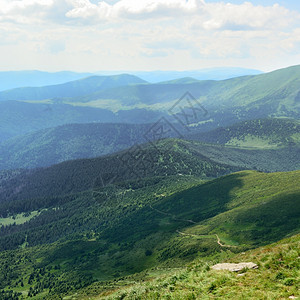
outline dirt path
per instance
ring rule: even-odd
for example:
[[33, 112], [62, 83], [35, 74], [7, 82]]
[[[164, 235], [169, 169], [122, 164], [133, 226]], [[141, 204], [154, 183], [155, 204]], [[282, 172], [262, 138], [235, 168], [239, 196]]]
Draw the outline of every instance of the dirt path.
[[[187, 236], [198, 237], [207, 237], [207, 235], [203, 235], [191, 234], [185, 233], [178, 230], [176, 230], [177, 233], [181, 235]], [[232, 247], [237, 247], [237, 246], [222, 244], [218, 235], [216, 233], [215, 235], [217, 239], [217, 243], [222, 247], [227, 247], [225, 248]]]
[[[190, 223], [195, 224], [197, 223], [192, 220], [191, 220], [176, 218], [176, 216], [169, 213], [164, 212], [152, 207], [152, 205], [150, 205], [150, 208], [157, 212], [157, 213], [168, 216], [171, 216], [174, 220], [181, 221], [189, 222]], [[207, 235], [201, 235], [185, 233], [178, 230], [176, 230], [177, 233], [181, 235], [187, 236], [198, 237], [207, 237]], [[218, 241], [216, 241], [221, 247], [225, 247], [227, 248], [231, 247], [232, 248], [237, 247], [237, 246], [222, 244], [220, 239], [218, 235], [216, 233], [215, 235]]]
[[222, 244], [218, 235], [216, 234], [215, 234], [217, 238], [217, 243], [222, 247], [230, 247], [234, 248], [238, 246], [230, 245]]

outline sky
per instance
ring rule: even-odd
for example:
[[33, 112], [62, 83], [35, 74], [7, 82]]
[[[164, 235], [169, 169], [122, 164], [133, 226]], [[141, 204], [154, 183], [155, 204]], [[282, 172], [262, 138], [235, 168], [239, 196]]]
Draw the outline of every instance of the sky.
[[296, 0], [259, 1], [255, 0], [244, 1], [234, 0], [223, 1], [211, 0], [108, 0], [104, 1], [94, 0], [0, 0], [0, 71], [13, 70], [37, 70], [54, 71], [69, 70], [81, 72], [94, 72], [106, 70], [130, 70], [134, 71], [169, 70], [195, 70], [218, 67], [242, 67], [269, 71], [293, 65], [300, 65], [300, 1]]

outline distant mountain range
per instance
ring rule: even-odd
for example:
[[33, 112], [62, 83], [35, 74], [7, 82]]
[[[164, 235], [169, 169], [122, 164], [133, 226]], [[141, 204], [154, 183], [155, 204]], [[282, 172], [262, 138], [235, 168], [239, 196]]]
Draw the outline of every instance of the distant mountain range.
[[[126, 73], [132, 74], [137, 76], [147, 81], [152, 83], [156, 83], [164, 81], [168, 81], [182, 78], [186, 77], [190, 77], [194, 78], [198, 80], [223, 80], [231, 78], [249, 75], [257, 75], [263, 73], [262, 71], [251, 69], [241, 68], [227, 67], [222, 68], [210, 68], [197, 70], [185, 71], [147, 71], [149, 72], [141, 71], [127, 71]], [[117, 73], [115, 72], [107, 71], [105, 72], [101, 72], [98, 74], [105, 75], [112, 75]]]
[[88, 73], [79, 73], [67, 71], [55, 72], [52, 73], [34, 70], [29, 71], [4, 71], [0, 72], [0, 91], [5, 90], [22, 87], [36, 87], [41, 86], [62, 84], [63, 83], [76, 80], [93, 75], [94, 74]]
[[93, 93], [80, 98], [69, 99], [69, 103], [77, 104], [83, 101], [87, 106], [100, 105], [105, 100], [114, 100], [113, 105], [117, 102], [120, 107], [136, 107], [146, 106], [154, 109], [169, 110], [188, 92], [202, 104], [209, 111], [210, 116], [224, 120], [232, 118], [236, 120], [256, 117], [279, 116], [295, 116], [299, 115], [300, 103], [299, 99], [300, 91], [300, 66], [293, 67], [255, 76], [246, 76], [220, 81], [199, 81], [189, 78], [175, 80], [154, 84], [145, 84], [129, 86], [125, 86], [115, 89], [108, 89]]
[[214, 68], [212, 69], [205, 69], [194, 71], [151, 71], [147, 72], [123, 71], [105, 71], [92, 73], [72, 72], [68, 71], [54, 72], [49, 72], [33, 70], [21, 71], [4, 71], [0, 72], [0, 91], [23, 87], [38, 87], [62, 84], [71, 81], [73, 81], [96, 75], [106, 76], [109, 75], [117, 75], [125, 73], [137, 76], [145, 80], [153, 83], [186, 77], [193, 77], [199, 80], [221, 80], [239, 76], [260, 74], [261, 72], [256, 70], [239, 68]]
[[156, 122], [163, 116], [173, 123], [179, 124], [186, 133], [193, 127], [200, 131], [207, 131], [223, 126], [227, 126], [241, 121], [269, 117], [285, 117], [299, 119], [300, 111], [300, 65], [260, 75], [239, 77], [221, 81], [201, 81], [191, 78], [183, 78], [155, 84], [147, 83], [143, 80], [131, 75], [105, 76], [94, 76], [58, 85], [30, 88], [21, 88], [0, 92], [0, 143], [12, 137], [42, 129], [72, 123], [106, 122], [111, 123], [149, 123]]
[[132, 75], [122, 74], [123, 75], [105, 76], [89, 76], [89, 77], [61, 84], [42, 87], [30, 87], [18, 88], [10, 90], [0, 92], [0, 100], [40, 100], [58, 98], [66, 98], [79, 97], [84, 95], [111, 88], [116, 88], [121, 86], [125, 86], [137, 84], [146, 83], [145, 81], [137, 77]]

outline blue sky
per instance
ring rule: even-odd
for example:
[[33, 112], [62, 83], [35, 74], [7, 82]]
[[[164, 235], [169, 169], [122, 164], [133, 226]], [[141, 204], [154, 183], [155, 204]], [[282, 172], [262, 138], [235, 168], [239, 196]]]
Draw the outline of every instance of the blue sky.
[[[280, 0], [276, 1], [272, 0], [266, 0], [262, 1], [258, 0], [254, 0], [252, 1], [248, 1], [256, 5], [271, 6], [277, 3], [278, 4], [292, 10], [296, 10], [300, 11], [300, 1], [298, 0]], [[229, 2], [235, 4], [241, 4], [247, 1], [240, 0], [232, 0], [230, 1], [223, 1], [225, 2]], [[219, 2], [221, 1], [215, 0], [206, 0], [207, 3]]]
[[108, 0], [104, 1], [94, 0], [0, 0], [0, 70], [13, 70], [36, 69], [52, 71], [65, 70], [83, 71], [122, 70], [187, 70], [227, 66], [253, 68], [268, 71], [292, 65], [300, 64], [300, 1], [267, 0], [263, 1], [253, 0], [246, 1], [232, 0], [225, 1], [209, 0]]

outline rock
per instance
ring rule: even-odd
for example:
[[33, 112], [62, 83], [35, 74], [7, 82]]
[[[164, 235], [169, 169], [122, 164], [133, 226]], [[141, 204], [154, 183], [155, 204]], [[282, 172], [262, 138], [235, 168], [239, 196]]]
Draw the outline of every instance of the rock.
[[212, 269], [217, 270], [228, 270], [234, 272], [238, 272], [244, 269], [245, 268], [252, 269], [256, 269], [258, 268], [257, 264], [250, 262], [243, 262], [241, 263], [236, 264], [234, 263], [225, 263], [217, 264], [213, 266], [212, 265]]

